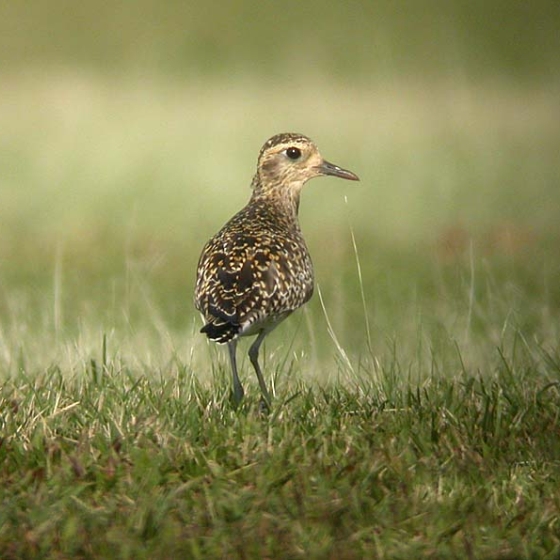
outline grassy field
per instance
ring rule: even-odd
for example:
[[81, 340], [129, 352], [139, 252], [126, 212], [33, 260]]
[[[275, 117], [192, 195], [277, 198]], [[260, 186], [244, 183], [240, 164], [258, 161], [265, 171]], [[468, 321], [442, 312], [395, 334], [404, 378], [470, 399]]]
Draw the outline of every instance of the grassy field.
[[[191, 87], [109, 82], [62, 75], [52, 83], [25, 78], [4, 81], [0, 108], [3, 180], [0, 228], [0, 366], [2, 370], [0, 464], [0, 557], [5, 558], [484, 558], [493, 559], [558, 558], [560, 547], [560, 346], [560, 307], [558, 109], [554, 90], [455, 89], [450, 87], [343, 90], [353, 102], [336, 107], [342, 91], [315, 84], [290, 90], [302, 102], [283, 119], [270, 116], [269, 107], [287, 94], [253, 84], [214, 93]], [[302, 221], [316, 265], [320, 294], [267, 340], [265, 368], [276, 397], [271, 415], [258, 415], [258, 389], [246, 359], [241, 363], [249, 397], [239, 411], [229, 403], [229, 371], [224, 350], [205, 344], [190, 299], [199, 249], [208, 236], [245, 201], [257, 151], [268, 135], [283, 129], [299, 129], [315, 137], [326, 157], [359, 173], [363, 182], [349, 186], [326, 180], [310, 183], [302, 199]], [[246, 128], [243, 118], [250, 109], [260, 126]]]
[[[560, 114], [558, 6], [550, 2], [525, 3], [409, 2], [302, 3], [264, 4], [244, 0], [228, 6], [142, 0], [132, 12], [116, 3], [83, 3], [71, 9], [61, 0], [44, 7], [5, 2], [0, 8], [0, 558], [142, 558], [523, 559], [560, 560]], [[230, 376], [225, 349], [207, 344], [191, 301], [195, 267], [202, 244], [247, 200], [258, 149], [271, 134], [291, 130], [311, 135], [327, 159], [358, 173], [360, 184], [324, 179], [311, 182], [302, 193], [301, 222], [315, 264], [318, 289], [311, 302], [277, 329], [263, 346], [265, 377], [274, 390], [270, 415], [258, 414], [259, 390], [247, 357], [239, 362], [248, 397], [237, 411], [229, 402]]]
[[233, 411], [227, 399], [228, 385], [218, 370], [210, 387], [201, 384], [188, 366], [177, 361], [148, 376], [112, 357], [70, 377], [55, 366], [32, 380], [23, 374], [2, 389], [3, 424], [2, 459], [2, 500], [0, 544], [3, 558], [41, 557], [198, 558], [420, 558], [557, 558], [559, 530], [558, 356], [534, 355], [522, 343], [517, 357], [504, 356], [488, 373], [456, 372], [452, 377], [433, 374], [422, 383], [411, 382], [397, 360], [378, 363], [359, 377], [344, 375], [339, 383], [321, 387], [300, 381], [297, 369], [289, 383], [282, 383], [272, 415], [259, 418], [256, 398], [251, 396], [241, 410]]

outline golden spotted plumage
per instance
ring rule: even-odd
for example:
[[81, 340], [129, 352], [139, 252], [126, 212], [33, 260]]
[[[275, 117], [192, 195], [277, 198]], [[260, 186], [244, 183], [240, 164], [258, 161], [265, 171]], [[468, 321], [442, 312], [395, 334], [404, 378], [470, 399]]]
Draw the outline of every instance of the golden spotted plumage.
[[271, 204], [266, 204], [261, 200], [254, 204], [250, 204], [232, 218], [220, 232], [208, 242], [204, 249], [200, 260], [196, 294], [196, 305], [208, 321], [205, 331], [209, 338], [221, 343], [227, 342], [236, 336], [247, 334], [263, 323], [285, 316], [305, 303], [313, 294], [313, 271], [311, 259], [297, 222], [289, 224], [281, 212]]
[[258, 351], [264, 337], [280, 322], [312, 297], [314, 281], [312, 262], [298, 222], [300, 192], [306, 181], [316, 176], [330, 175], [352, 180], [358, 180], [356, 175], [323, 160], [315, 144], [308, 138], [300, 134], [287, 133], [274, 136], [265, 143], [259, 154], [256, 173], [252, 183], [252, 195], [247, 205], [231, 219], [205, 246], [199, 260], [195, 293], [195, 304], [207, 323], [200, 331], [218, 343], [228, 343], [233, 374], [235, 403], [239, 403], [244, 393], [238, 377], [236, 362], [236, 341], [239, 336], [258, 335], [249, 352], [262, 391], [265, 405], [271, 402], [258, 361]]

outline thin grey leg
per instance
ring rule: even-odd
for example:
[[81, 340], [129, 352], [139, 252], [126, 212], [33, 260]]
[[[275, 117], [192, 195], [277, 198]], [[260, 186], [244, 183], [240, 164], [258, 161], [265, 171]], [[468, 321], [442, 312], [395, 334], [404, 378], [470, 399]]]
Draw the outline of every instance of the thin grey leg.
[[244, 391], [238, 375], [236, 356], [237, 339], [234, 339], [228, 342], [228, 348], [230, 359], [232, 371], [233, 379], [233, 401], [235, 405], [239, 405], [244, 395]]
[[266, 335], [270, 331], [262, 330], [257, 337], [251, 346], [248, 353], [252, 364], [255, 370], [261, 391], [263, 397], [267, 408], [271, 405], [271, 400], [270, 395], [266, 386], [258, 360], [259, 349]]

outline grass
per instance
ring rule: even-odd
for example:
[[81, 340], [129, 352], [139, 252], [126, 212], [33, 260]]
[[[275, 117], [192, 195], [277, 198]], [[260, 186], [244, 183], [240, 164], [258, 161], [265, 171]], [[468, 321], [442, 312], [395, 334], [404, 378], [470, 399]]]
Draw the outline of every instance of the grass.
[[[3, 168], [0, 221], [0, 557], [4, 558], [397, 558], [558, 559], [560, 554], [559, 444], [560, 352], [558, 225], [560, 171], [557, 88], [437, 83], [344, 87], [322, 82], [285, 86], [239, 81], [222, 88], [124, 78], [114, 82], [64, 71], [50, 80], [14, 75], [0, 83], [0, 162]], [[238, 411], [229, 402], [230, 377], [225, 352], [204, 342], [190, 300], [196, 258], [205, 239], [245, 201], [256, 153], [268, 134], [289, 128], [315, 137], [326, 157], [357, 172], [363, 181], [352, 189], [327, 181], [312, 183], [302, 197], [302, 223], [313, 256], [321, 295], [272, 334], [264, 350], [266, 376], [276, 392], [272, 412], [264, 417], [258, 413], [258, 390], [246, 358], [240, 363], [249, 396]]]
[[272, 415], [260, 417], [255, 389], [239, 411], [233, 410], [228, 400], [229, 380], [217, 370], [210, 386], [203, 385], [189, 367], [177, 360], [156, 375], [144, 376], [108, 355], [97, 365], [70, 376], [54, 367], [31, 379], [23, 373], [5, 383], [1, 394], [3, 439], [0, 445], [2, 494], [0, 549], [4, 558], [40, 557], [199, 558], [294, 557], [341, 558], [557, 558], [560, 542], [558, 403], [560, 395], [560, 358], [535, 348], [529, 349], [521, 342], [520, 356], [512, 363], [501, 350], [493, 371], [476, 373], [464, 371], [449, 377], [433, 375], [419, 383], [409, 380], [396, 359], [386, 359], [357, 377], [346, 375], [345, 382], [318, 386], [293, 377], [281, 385]]

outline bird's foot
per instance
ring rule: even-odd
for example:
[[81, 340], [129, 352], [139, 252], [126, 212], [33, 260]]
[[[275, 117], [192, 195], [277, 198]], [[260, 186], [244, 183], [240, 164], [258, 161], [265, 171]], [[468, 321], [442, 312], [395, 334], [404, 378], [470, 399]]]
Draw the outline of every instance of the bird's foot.
[[234, 408], [237, 409], [240, 405], [242, 401], [244, 396], [244, 392], [242, 388], [233, 388], [235, 389], [231, 391], [230, 396], [230, 401]]
[[269, 401], [263, 396], [261, 396], [258, 407], [258, 413], [263, 416], [267, 416], [270, 412], [271, 411], [271, 407]]

